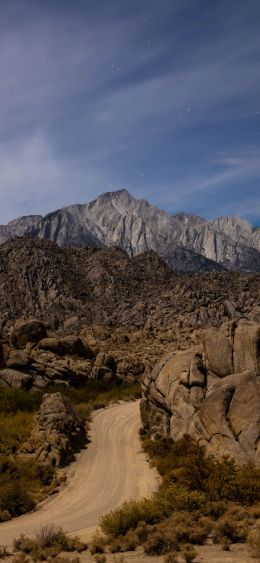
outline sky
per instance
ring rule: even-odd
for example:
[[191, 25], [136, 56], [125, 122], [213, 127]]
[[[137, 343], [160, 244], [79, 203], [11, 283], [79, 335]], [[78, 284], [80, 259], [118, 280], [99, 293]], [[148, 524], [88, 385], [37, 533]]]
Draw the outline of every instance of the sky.
[[0, 0], [0, 223], [4, 224], [15, 217], [30, 214], [43, 214], [69, 204], [88, 202], [104, 192], [127, 188], [135, 197], [144, 198], [172, 214], [184, 210], [210, 219], [217, 216], [238, 215], [260, 226], [260, 0], [113, 0]]

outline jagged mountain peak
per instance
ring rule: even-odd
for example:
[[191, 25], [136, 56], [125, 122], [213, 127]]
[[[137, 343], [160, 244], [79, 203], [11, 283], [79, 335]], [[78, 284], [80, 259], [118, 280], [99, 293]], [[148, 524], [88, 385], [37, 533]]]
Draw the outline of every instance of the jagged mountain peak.
[[70, 246], [74, 247], [88, 245], [99, 247], [110, 246], [120, 246], [132, 257], [152, 249], [175, 270], [181, 272], [198, 272], [230, 269], [245, 272], [260, 272], [260, 231], [253, 229], [249, 223], [238, 217], [221, 217], [212, 221], [187, 213], [178, 213], [173, 216], [151, 204], [145, 199], [137, 199], [125, 188], [114, 191], [105, 192], [89, 203], [71, 205], [48, 214], [44, 217], [38, 216], [29, 216], [12, 221], [8, 226], [0, 226], [0, 242], [11, 236], [32, 236], [55, 241], [61, 246]]

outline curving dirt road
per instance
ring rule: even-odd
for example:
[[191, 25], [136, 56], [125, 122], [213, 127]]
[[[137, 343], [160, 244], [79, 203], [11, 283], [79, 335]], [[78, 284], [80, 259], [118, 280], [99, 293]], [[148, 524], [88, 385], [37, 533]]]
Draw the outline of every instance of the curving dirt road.
[[0, 545], [11, 546], [14, 539], [22, 533], [32, 535], [43, 525], [52, 523], [78, 535], [83, 539], [88, 539], [93, 528], [97, 526], [100, 516], [114, 508], [126, 500], [149, 495], [156, 487], [158, 483], [158, 478], [155, 471], [150, 467], [141, 448], [138, 433], [138, 429], [140, 425], [139, 401], [110, 406], [104, 410], [98, 411], [94, 414], [90, 432], [91, 442], [86, 450], [80, 453], [76, 462], [71, 465], [68, 471], [68, 480], [62, 491], [43, 502], [36, 512], [17, 518], [5, 523], [0, 524]]

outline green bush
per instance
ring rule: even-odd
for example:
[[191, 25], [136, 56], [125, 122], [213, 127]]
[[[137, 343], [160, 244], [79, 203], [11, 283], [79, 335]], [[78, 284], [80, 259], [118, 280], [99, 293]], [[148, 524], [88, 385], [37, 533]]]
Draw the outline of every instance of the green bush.
[[0, 414], [0, 454], [7, 454], [7, 455], [15, 453], [22, 443], [26, 441], [26, 440], [30, 434], [32, 427], [33, 417], [31, 413], [21, 412], [16, 412], [18, 413], [8, 415]]
[[152, 524], [160, 520], [162, 516], [159, 505], [152, 499], [145, 499], [143, 500], [126, 502], [120, 507], [103, 516], [100, 521], [100, 524], [103, 532], [109, 536], [115, 537], [126, 534], [128, 530], [136, 528], [139, 522], [143, 521]]
[[238, 502], [244, 505], [250, 505], [260, 501], [260, 469], [255, 467], [250, 463], [238, 468], [233, 460], [227, 457], [221, 460], [211, 457], [206, 456], [204, 448], [200, 447], [190, 437], [185, 437], [175, 443], [170, 439], [164, 438], [156, 441], [152, 441], [147, 437], [143, 439], [143, 447], [152, 459], [159, 472], [164, 477], [164, 483], [167, 483], [184, 487], [188, 490], [201, 492], [205, 494], [205, 498], [210, 502], [229, 501]]
[[199, 510], [206, 505], [206, 496], [204, 492], [200, 491], [190, 491], [185, 487], [181, 485], [173, 484], [167, 484], [161, 487], [155, 495], [155, 501], [159, 506], [163, 514], [167, 515], [176, 510], [188, 510], [186, 511]]

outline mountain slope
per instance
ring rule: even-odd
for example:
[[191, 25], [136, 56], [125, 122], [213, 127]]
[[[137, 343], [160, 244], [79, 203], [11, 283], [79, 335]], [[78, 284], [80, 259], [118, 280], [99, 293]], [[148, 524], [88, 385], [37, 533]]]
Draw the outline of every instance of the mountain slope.
[[230, 217], [220, 218], [210, 222], [198, 217], [183, 213], [172, 216], [150, 204], [144, 199], [139, 200], [131, 196], [126, 189], [113, 192], [107, 192], [88, 204], [74, 205], [53, 212], [44, 217], [36, 216], [22, 218], [0, 227], [0, 241], [16, 235], [35, 236], [57, 242], [61, 246], [73, 246], [92, 245], [99, 247], [115, 245], [121, 247], [132, 257], [148, 250], [154, 250], [174, 269], [179, 272], [198, 272], [230, 269], [245, 272], [260, 272], [260, 229], [254, 230], [250, 224], [240, 218]]

